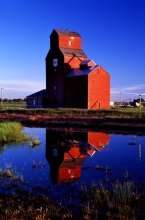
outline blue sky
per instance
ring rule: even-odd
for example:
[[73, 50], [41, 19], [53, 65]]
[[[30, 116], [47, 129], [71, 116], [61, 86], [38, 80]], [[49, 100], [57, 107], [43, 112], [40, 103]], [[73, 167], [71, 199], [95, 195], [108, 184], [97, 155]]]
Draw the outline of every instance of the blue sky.
[[145, 88], [145, 0], [54, 0], [0, 0], [0, 88], [4, 88], [3, 93], [3, 98], [24, 98], [28, 95], [45, 88], [45, 58], [50, 48], [50, 35], [53, 29], [76, 31], [82, 36], [82, 47], [88, 58], [93, 60], [97, 65], [101, 65], [111, 76], [111, 100], [124, 100], [129, 98], [133, 99], [138, 97], [141, 93], [145, 99]]

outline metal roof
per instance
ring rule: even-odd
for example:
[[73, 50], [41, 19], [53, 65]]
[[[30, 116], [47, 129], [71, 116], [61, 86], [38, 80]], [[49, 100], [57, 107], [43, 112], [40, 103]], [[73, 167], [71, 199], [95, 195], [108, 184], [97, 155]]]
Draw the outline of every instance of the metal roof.
[[95, 64], [93, 60], [86, 60], [84, 61], [83, 61], [79, 64], [82, 65], [86, 65], [90, 63], [91, 61]]
[[70, 31], [66, 29], [67, 30], [62, 30], [54, 29], [54, 32], [55, 30], [58, 34], [59, 35], [69, 36], [74, 37], [82, 37], [77, 33], [79, 32], [74, 31]]
[[39, 98], [46, 97], [46, 89], [42, 89], [44, 90], [41, 90], [26, 97], [29, 98], [37, 98], [35, 97]]
[[96, 66], [92, 66], [85, 69], [76, 68], [74, 69], [65, 76], [66, 77], [73, 77], [82, 76], [90, 74], [93, 70], [97, 68], [99, 65], [94, 65]]
[[74, 54], [79, 57], [87, 58], [86, 54], [84, 53], [82, 49], [78, 49], [64, 48], [59, 48], [60, 50], [63, 54], [63, 55], [73, 57], [74, 55]]

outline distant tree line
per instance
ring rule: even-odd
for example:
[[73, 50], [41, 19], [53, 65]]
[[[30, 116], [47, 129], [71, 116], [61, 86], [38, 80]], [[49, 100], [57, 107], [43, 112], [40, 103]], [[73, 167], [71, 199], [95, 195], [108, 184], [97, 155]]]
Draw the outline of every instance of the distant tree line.
[[[26, 102], [26, 98], [22, 99], [21, 98], [15, 99], [10, 99], [4, 98], [2, 101], [5, 102]], [[0, 100], [1, 101], [1, 97]]]
[[133, 102], [130, 102], [130, 105], [135, 106], [136, 106], [136, 103], [140, 104], [140, 101], [141, 101], [141, 105], [144, 106], [145, 105], [145, 101], [142, 97], [141, 100], [140, 99], [139, 97], [138, 99], [134, 99]]
[[[134, 98], [133, 103], [137, 103], [135, 102], [140, 103], [140, 99], [138, 98], [139, 99], [135, 99]], [[141, 102], [145, 102], [143, 98], [141, 98]]]
[[[135, 106], [133, 107], [139, 106], [140, 102], [140, 98], [136, 99], [132, 100], [134, 101], [129, 101], [115, 102], [114, 104], [118, 106], [120, 105], [123, 106]], [[145, 106], [145, 101], [141, 96], [141, 105], [144, 106]]]

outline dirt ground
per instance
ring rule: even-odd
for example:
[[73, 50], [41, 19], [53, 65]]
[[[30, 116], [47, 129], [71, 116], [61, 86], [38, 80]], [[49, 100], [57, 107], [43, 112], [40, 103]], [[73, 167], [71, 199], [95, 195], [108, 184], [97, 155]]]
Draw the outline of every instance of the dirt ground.
[[103, 130], [111, 132], [120, 132], [125, 133], [123, 132], [135, 133], [139, 132], [140, 133], [145, 134], [145, 118], [108, 118], [88, 117], [64, 117], [66, 116], [53, 117], [45, 115], [34, 115], [14, 114], [4, 113], [0, 113], [0, 121], [4, 121], [6, 120], [13, 121], [17, 121], [21, 122], [24, 126], [33, 127], [47, 127], [45, 128], [52, 127], [68, 127], [84, 129], [90, 130], [91, 129], [99, 130]]

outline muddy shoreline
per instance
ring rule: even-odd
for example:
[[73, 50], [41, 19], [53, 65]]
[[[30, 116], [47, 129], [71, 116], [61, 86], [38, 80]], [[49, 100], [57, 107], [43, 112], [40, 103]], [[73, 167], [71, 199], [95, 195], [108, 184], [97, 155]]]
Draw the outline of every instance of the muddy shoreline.
[[47, 128], [58, 127], [62, 128], [67, 127], [71, 127], [76, 129], [97, 130], [99, 131], [104, 130], [107, 132], [120, 133], [138, 133], [145, 134], [145, 118], [108, 118], [88, 117], [67, 117], [63, 116], [55, 117], [44, 115], [39, 115], [35, 116], [31, 115], [18, 114], [0, 113], [0, 121], [4, 121], [6, 120], [13, 121], [17, 121], [21, 122], [24, 126], [31, 127], [42, 127]]

